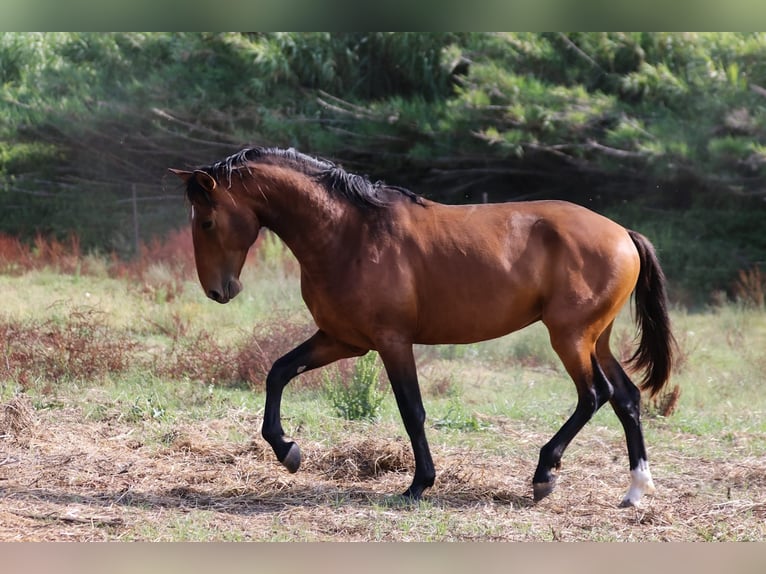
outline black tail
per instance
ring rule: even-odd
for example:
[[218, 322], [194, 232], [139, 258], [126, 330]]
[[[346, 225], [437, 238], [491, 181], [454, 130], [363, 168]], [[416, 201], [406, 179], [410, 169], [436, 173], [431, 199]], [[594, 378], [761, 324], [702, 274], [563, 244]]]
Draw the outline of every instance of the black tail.
[[634, 294], [637, 327], [640, 334], [639, 346], [628, 362], [635, 368], [645, 370], [645, 376], [641, 383], [641, 389], [650, 391], [650, 395], [654, 396], [664, 387], [670, 375], [676, 343], [671, 331], [666, 290], [666, 280], [651, 242], [644, 236], [634, 231], [628, 230], [630, 236], [637, 248], [641, 263], [640, 271]]

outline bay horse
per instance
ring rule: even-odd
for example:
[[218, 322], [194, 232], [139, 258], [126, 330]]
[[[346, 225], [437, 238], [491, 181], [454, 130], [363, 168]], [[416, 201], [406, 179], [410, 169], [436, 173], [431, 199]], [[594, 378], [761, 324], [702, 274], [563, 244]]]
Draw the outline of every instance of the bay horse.
[[557, 471], [567, 445], [602, 405], [609, 401], [624, 428], [632, 480], [620, 506], [637, 506], [643, 495], [654, 491], [640, 420], [640, 393], [612, 352], [608, 343], [616, 315], [635, 291], [636, 323], [641, 337], [630, 363], [645, 374], [640, 387], [654, 395], [663, 388], [671, 372], [674, 343], [668, 314], [665, 279], [653, 247], [645, 237], [583, 207], [559, 200], [473, 205], [446, 205], [431, 201], [408, 190], [348, 172], [335, 163], [289, 149], [250, 147], [208, 166], [189, 171], [170, 169], [183, 180], [189, 204], [196, 270], [207, 297], [224, 304], [241, 292], [240, 271], [262, 226], [272, 230], [299, 261], [301, 294], [318, 328], [314, 335], [274, 362], [268, 374], [262, 434], [288, 472], [297, 472], [302, 456], [296, 443], [285, 438], [280, 413], [283, 387], [300, 373], [377, 350], [387, 373], [414, 455], [414, 480], [402, 496], [417, 500], [435, 481], [435, 470], [424, 429], [425, 416], [413, 352], [413, 344], [463, 344], [497, 338], [542, 320], [549, 333], [550, 343], [577, 387], [577, 405], [572, 415], [541, 450], [532, 483], [535, 502], [553, 492]]

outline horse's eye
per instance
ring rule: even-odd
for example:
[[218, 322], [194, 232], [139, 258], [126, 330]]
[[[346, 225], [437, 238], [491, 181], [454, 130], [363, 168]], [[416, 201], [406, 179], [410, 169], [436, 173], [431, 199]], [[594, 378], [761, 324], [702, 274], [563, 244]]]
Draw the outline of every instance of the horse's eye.
[[207, 230], [211, 229], [213, 226], [213, 221], [211, 220], [206, 220], [201, 223], [201, 225], [202, 229]]

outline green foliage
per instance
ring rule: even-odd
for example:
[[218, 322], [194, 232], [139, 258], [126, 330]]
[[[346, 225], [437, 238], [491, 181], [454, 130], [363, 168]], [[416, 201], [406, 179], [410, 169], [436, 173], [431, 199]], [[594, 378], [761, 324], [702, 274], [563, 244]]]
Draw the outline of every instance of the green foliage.
[[645, 209], [627, 207], [610, 210], [609, 214], [622, 224], [637, 230], [652, 238], [665, 272], [671, 282], [671, 295], [675, 301], [692, 306], [709, 303], [712, 294], [717, 291], [733, 296], [739, 271], [749, 267], [748, 261], [758, 261], [766, 249], [766, 238], [762, 232], [763, 213], [756, 211], [746, 212], [733, 206], [717, 206], [709, 199], [684, 211], [671, 211], [647, 214]]
[[31, 142], [13, 143], [0, 140], [0, 175], [5, 174], [15, 174], [26, 173], [38, 170], [40, 162], [48, 162], [55, 161], [57, 157], [57, 148], [49, 144], [38, 142]]
[[707, 151], [713, 164], [719, 167], [724, 167], [741, 158], [747, 158], [750, 154], [754, 152], [753, 142], [746, 138], [734, 136], [726, 136], [718, 138], [714, 138], [708, 141]]
[[130, 406], [124, 418], [129, 422], [134, 422], [151, 419], [160, 420], [166, 416], [166, 409], [159, 397], [151, 395], [137, 395]]
[[380, 388], [380, 379], [381, 367], [375, 352], [370, 352], [356, 360], [350, 380], [346, 381], [337, 370], [328, 369], [324, 374], [324, 393], [338, 416], [348, 420], [374, 420], [379, 417], [381, 405], [385, 397]]
[[685, 97], [688, 93], [688, 88], [681, 79], [677, 78], [665, 64], [653, 65], [643, 63], [638, 70], [623, 77], [620, 86], [621, 97], [631, 100], [647, 100], [667, 106], [683, 102]]
[[446, 412], [443, 416], [439, 417], [434, 420], [433, 427], [440, 429], [448, 429], [463, 432], [474, 432], [486, 429], [487, 425], [478, 418], [476, 414], [468, 412], [464, 404], [459, 397], [450, 399]]
[[[85, 248], [132, 254], [133, 214], [130, 194], [137, 190], [140, 232], [145, 239], [184, 223], [185, 211], [170, 199], [177, 189], [165, 179], [168, 167], [187, 167], [216, 160], [247, 143], [296, 147], [310, 153], [334, 158], [351, 170], [410, 187], [439, 201], [474, 201], [486, 190], [494, 202], [523, 197], [559, 197], [586, 203], [597, 197], [603, 210], [624, 201], [653, 209], [686, 209], [709, 198], [738, 210], [763, 212], [763, 183], [766, 141], [766, 33], [381, 33], [7, 33], [0, 35], [0, 231], [31, 239], [39, 233], [60, 238], [75, 233]], [[749, 254], [739, 268], [748, 268], [766, 256], [748, 246], [743, 235], [730, 238]], [[688, 178], [700, 183], [678, 200], [653, 190], [682, 185]], [[680, 256], [691, 258], [696, 239], [679, 233]], [[714, 288], [725, 288], [734, 276], [718, 277]]]
[[400, 95], [409, 96], [417, 94], [430, 99], [444, 95], [447, 84], [447, 75], [442, 65], [442, 50], [454, 35], [441, 33], [348, 33], [334, 34], [320, 33], [258, 35], [236, 40], [241, 49], [252, 54], [259, 73], [256, 86], [262, 91], [274, 84], [302, 89], [317, 89], [347, 98], [378, 99]]

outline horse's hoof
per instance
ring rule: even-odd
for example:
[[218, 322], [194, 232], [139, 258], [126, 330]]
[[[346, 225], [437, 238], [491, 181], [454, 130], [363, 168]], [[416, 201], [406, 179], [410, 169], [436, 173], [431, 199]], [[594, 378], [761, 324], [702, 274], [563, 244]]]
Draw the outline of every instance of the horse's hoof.
[[420, 500], [424, 492], [434, 485], [435, 477], [433, 476], [424, 478], [416, 477], [415, 478], [409, 487], [401, 496], [414, 501]]
[[413, 488], [411, 487], [404, 492], [400, 495], [401, 498], [412, 502], [416, 502], [420, 500], [422, 496], [423, 488], [413, 490]]
[[538, 502], [552, 493], [555, 487], [555, 476], [549, 482], [539, 483], [533, 483], [533, 497], [535, 502]]
[[618, 507], [620, 508], [624, 508], [637, 507], [640, 505], [639, 501], [635, 501], [626, 496], [621, 502]]
[[294, 473], [298, 471], [301, 463], [301, 453], [299, 448], [297, 444], [293, 442], [290, 447], [288, 452], [284, 459], [281, 461], [282, 463], [290, 473]]

